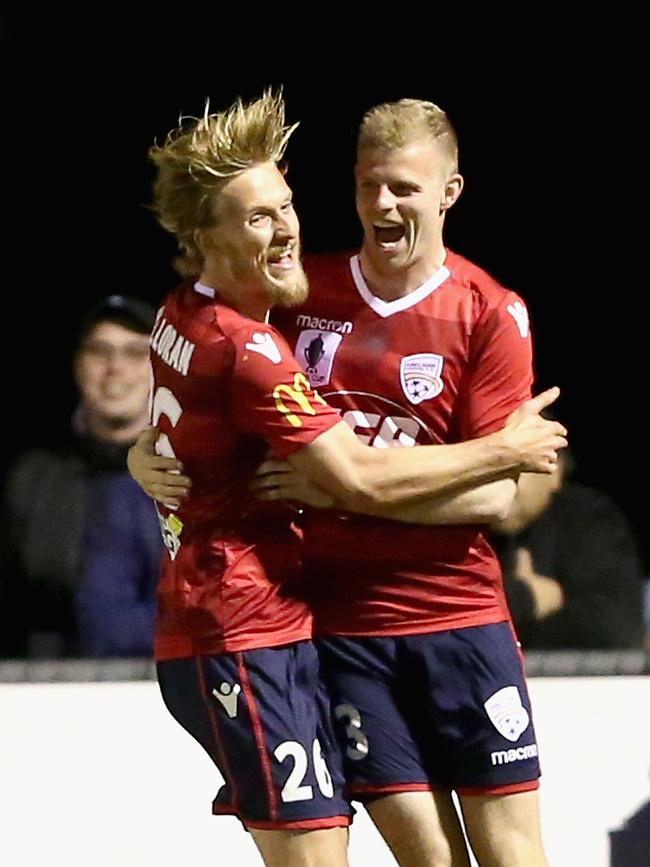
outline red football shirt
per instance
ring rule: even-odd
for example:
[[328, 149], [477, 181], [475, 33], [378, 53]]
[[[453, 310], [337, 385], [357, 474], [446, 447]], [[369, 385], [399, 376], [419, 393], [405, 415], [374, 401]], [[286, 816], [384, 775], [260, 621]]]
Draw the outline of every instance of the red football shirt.
[[[363, 442], [379, 448], [460, 442], [500, 429], [507, 416], [529, 396], [532, 382], [531, 344], [526, 309], [521, 299], [464, 258], [448, 251], [446, 262], [419, 290], [389, 303], [370, 294], [355, 256], [339, 254], [314, 257], [306, 262], [311, 288], [310, 298], [303, 308], [280, 312], [276, 320], [319, 393], [338, 409]], [[412, 634], [496, 622], [507, 618], [500, 568], [481, 525], [423, 527], [352, 515], [314, 510], [305, 514], [305, 595], [311, 603], [318, 632], [325, 634], [371, 635]]]
[[300, 572], [300, 538], [292, 522], [293, 512], [283, 505], [259, 504], [247, 489], [249, 480], [268, 449], [285, 458], [340, 421], [340, 415], [316, 396], [281, 336], [271, 326], [249, 319], [211, 296], [209, 287], [183, 285], [168, 296], [159, 312], [150, 343], [153, 373], [152, 422], [160, 427], [159, 452], [179, 457], [193, 482], [191, 495], [178, 511], [159, 508], [166, 547], [159, 587], [155, 652], [158, 660], [279, 645], [311, 637], [311, 616], [305, 603], [293, 597], [287, 588]]

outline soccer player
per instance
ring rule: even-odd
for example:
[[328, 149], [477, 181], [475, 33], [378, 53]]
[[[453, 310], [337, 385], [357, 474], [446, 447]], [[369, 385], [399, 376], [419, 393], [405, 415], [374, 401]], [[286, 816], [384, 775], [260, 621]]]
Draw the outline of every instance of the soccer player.
[[278, 332], [265, 322], [271, 305], [291, 306], [306, 300], [306, 283], [299, 256], [299, 228], [289, 189], [278, 166], [293, 128], [285, 126], [282, 99], [269, 93], [247, 107], [238, 102], [227, 111], [181, 126], [150, 153], [158, 169], [153, 198], [159, 219], [196, 263], [199, 279], [184, 284], [168, 296], [158, 314], [151, 341], [153, 369], [152, 420], [159, 427], [158, 452], [180, 461], [193, 479], [191, 494], [178, 508], [161, 507], [161, 524], [169, 555], [163, 561], [155, 648], [162, 695], [173, 716], [206, 748], [226, 779], [213, 810], [237, 814], [252, 834], [267, 865], [344, 865], [349, 808], [343, 800], [336, 751], [332, 751], [324, 697], [320, 691], [309, 609], [299, 597], [299, 542], [287, 506], [257, 503], [247, 484], [268, 447], [348, 512], [377, 512], [456, 491], [474, 520], [486, 513], [486, 497], [463, 489], [483, 481], [497, 486], [520, 471], [552, 472], [565, 441], [563, 427], [536, 414], [557, 396], [552, 390], [510, 414], [493, 434], [473, 441], [413, 450], [377, 450], [361, 443], [336, 412], [315, 393]]
[[[413, 522], [432, 519], [419, 505], [386, 508], [385, 517], [412, 523], [391, 523], [328, 511], [310, 511], [304, 524], [306, 587], [320, 637], [321, 661], [348, 739], [348, 783], [352, 796], [374, 798], [367, 807], [401, 864], [464, 863], [447, 791], [458, 792], [469, 839], [479, 862], [494, 867], [541, 867], [546, 864], [539, 824], [537, 746], [520, 656], [505, 602], [500, 568], [485, 531], [460, 509], [455, 526], [419, 527]], [[444, 247], [444, 218], [461, 193], [463, 180], [458, 171], [456, 136], [444, 112], [429, 102], [404, 100], [375, 107], [364, 117], [359, 134], [356, 173], [356, 202], [365, 237], [359, 256], [325, 255], [309, 263], [311, 294], [303, 309], [283, 316], [281, 328], [321, 394], [340, 411], [362, 441], [379, 448], [455, 442], [494, 432], [529, 393], [532, 381], [531, 340], [525, 303], [472, 263]], [[287, 478], [271, 496], [298, 496]], [[515, 497], [516, 478], [499, 482], [505, 497]], [[451, 850], [434, 828], [435, 822], [446, 828]]]

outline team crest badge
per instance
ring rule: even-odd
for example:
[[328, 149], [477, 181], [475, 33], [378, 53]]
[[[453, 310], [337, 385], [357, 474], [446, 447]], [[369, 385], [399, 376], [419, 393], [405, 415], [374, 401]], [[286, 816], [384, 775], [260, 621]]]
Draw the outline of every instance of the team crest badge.
[[301, 332], [296, 344], [295, 355], [307, 374], [312, 388], [318, 388], [329, 383], [334, 359], [342, 339], [342, 335], [337, 333], [310, 329]]
[[400, 366], [400, 380], [405, 395], [411, 403], [418, 404], [426, 400], [432, 399], [440, 394], [443, 388], [443, 383], [441, 377], [444, 362], [444, 358], [440, 355], [429, 353], [422, 353], [403, 357]]
[[528, 727], [530, 720], [528, 712], [522, 703], [518, 688], [514, 685], [500, 689], [495, 693], [484, 703], [484, 707], [491, 721], [497, 730], [509, 741], [515, 742]]

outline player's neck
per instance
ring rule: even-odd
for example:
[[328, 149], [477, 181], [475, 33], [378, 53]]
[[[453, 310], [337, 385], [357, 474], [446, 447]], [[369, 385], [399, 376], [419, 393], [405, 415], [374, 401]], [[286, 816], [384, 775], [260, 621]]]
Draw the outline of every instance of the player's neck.
[[407, 296], [418, 289], [431, 278], [444, 263], [446, 256], [445, 248], [441, 245], [440, 249], [423, 259], [413, 262], [401, 267], [397, 265], [393, 267], [388, 264], [378, 263], [362, 247], [359, 258], [360, 265], [363, 276], [372, 294], [384, 301], [389, 302]]
[[201, 284], [214, 290], [215, 294], [221, 301], [246, 317], [262, 322], [268, 322], [270, 311], [270, 302], [266, 294], [262, 297], [256, 294], [243, 292], [241, 286], [231, 286], [227, 280], [218, 280], [212, 275], [204, 271], [198, 279]]

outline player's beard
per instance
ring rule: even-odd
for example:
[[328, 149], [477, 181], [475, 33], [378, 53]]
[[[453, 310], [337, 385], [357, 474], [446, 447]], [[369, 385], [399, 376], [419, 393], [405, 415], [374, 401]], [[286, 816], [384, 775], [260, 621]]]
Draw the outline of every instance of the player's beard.
[[267, 273], [266, 278], [268, 296], [272, 306], [289, 307], [299, 306], [306, 301], [309, 293], [309, 286], [307, 276], [299, 260], [291, 273], [281, 280], [276, 280]]

